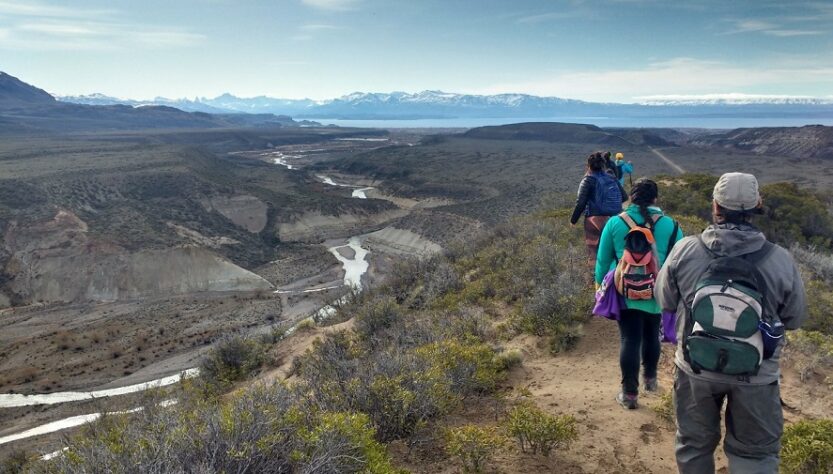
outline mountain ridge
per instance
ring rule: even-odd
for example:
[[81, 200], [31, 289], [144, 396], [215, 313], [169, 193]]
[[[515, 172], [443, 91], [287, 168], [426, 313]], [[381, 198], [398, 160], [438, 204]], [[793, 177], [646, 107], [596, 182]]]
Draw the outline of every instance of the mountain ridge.
[[288, 116], [269, 114], [251, 114], [229, 113], [219, 109], [207, 110], [181, 110], [175, 102], [153, 103], [122, 103], [100, 94], [90, 96], [89, 103], [82, 104], [60, 101], [45, 91], [4, 72], [0, 73], [0, 133], [14, 133], [73, 132], [91, 130], [110, 130], [180, 128], [215, 128], [245, 126], [296, 126], [313, 125], [313, 122], [296, 122]]
[[194, 99], [171, 99], [159, 97], [149, 101], [122, 99], [96, 94], [84, 96], [56, 96], [59, 101], [87, 104], [167, 105], [190, 111], [237, 113], [269, 113], [289, 115], [295, 117], [343, 119], [449, 118], [494, 118], [498, 117], [535, 118], [567, 116], [584, 117], [615, 115], [634, 117], [657, 116], [765, 116], [769, 117], [785, 115], [815, 117], [829, 117], [833, 112], [833, 99], [821, 98], [732, 94], [705, 96], [683, 96], [647, 97], [640, 103], [593, 102], [559, 97], [546, 97], [517, 93], [485, 95], [452, 93], [439, 90], [424, 90], [412, 93], [397, 91], [387, 93], [358, 91], [325, 100], [275, 98], [264, 95], [246, 98], [224, 93], [214, 98], [198, 97]]

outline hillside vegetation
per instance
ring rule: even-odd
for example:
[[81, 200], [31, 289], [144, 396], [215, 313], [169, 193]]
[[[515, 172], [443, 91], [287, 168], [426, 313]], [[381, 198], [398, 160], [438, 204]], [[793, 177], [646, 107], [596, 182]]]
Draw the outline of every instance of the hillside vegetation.
[[[66, 441], [67, 452], [53, 461], [26, 463], [23, 472], [264, 472], [399, 472], [403, 467], [418, 472], [456, 464], [473, 473], [491, 465], [503, 472], [534, 472], [527, 469], [561, 466], [566, 473], [584, 471], [561, 451], [572, 442], [606, 427], [583, 426], [575, 413], [556, 411], [516, 382], [531, 353], [514, 350], [531, 337], [534, 345], [545, 350], [543, 364], [551, 364], [570, 353], [588, 323], [591, 289], [587, 286], [580, 232], [565, 226], [567, 211], [555, 210], [516, 220], [478, 238], [459, 243], [444, 256], [402, 262], [387, 285], [366, 292], [339, 306], [329, 328], [308, 329], [276, 344], [274, 338], [243, 339], [219, 347], [209, 377], [149, 398], [140, 414], [108, 416]], [[773, 185], [765, 194], [773, 199], [767, 211], [798, 233], [778, 236], [780, 243], [790, 244], [803, 269], [810, 294], [810, 316], [804, 330], [791, 333], [786, 365], [788, 376], [798, 369], [801, 379], [787, 379], [784, 395], [790, 407], [787, 420], [803, 420], [786, 431], [783, 472], [825, 472], [833, 466], [829, 423], [830, 410], [814, 411], [808, 392], [830, 408], [829, 377], [833, 370], [833, 258], [828, 250], [802, 246], [801, 242], [823, 242], [831, 226], [802, 227], [806, 212], [830, 212], [799, 188]], [[688, 201], [678, 199], [714, 179], [706, 176], [686, 176], [660, 190], [665, 207], [680, 213]], [[287, 352], [281, 349], [295, 339], [311, 341], [304, 352]], [[666, 429], [642, 425], [645, 443]], [[620, 468], [654, 470], [637, 459], [634, 465], [620, 459]], [[684, 217], [685, 226], [698, 227], [699, 216]], [[236, 381], [255, 376], [257, 382], [235, 386]], [[787, 212], [798, 202], [808, 207], [801, 212]], [[159, 404], [171, 396], [180, 401], [174, 406]], [[615, 346], [618, 339], [612, 336], [603, 344]], [[660, 403], [657, 413], [669, 416]], [[562, 384], [580, 384], [578, 377]], [[588, 363], [616, 364], [611, 360]]]

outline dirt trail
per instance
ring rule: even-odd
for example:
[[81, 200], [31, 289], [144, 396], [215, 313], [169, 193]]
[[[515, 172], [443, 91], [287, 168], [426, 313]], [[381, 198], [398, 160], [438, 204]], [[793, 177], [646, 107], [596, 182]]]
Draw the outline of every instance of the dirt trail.
[[[506, 466], [505, 472], [617, 472], [666, 473], [676, 471], [674, 452], [674, 427], [663, 420], [650, 408], [660, 402], [659, 394], [640, 394], [640, 407], [636, 410], [625, 410], [613, 399], [618, 392], [621, 376], [618, 361], [619, 339], [618, 328], [614, 322], [595, 318], [585, 326], [585, 335], [574, 350], [553, 357], [544, 352], [537, 353], [534, 347], [523, 348], [529, 353], [522, 368], [511, 382], [515, 388], [527, 387], [538, 405], [554, 414], [571, 414], [579, 420], [580, 438], [569, 450], [549, 459], [542, 458], [527, 465]], [[659, 369], [660, 393], [668, 391], [672, 388], [673, 347], [665, 345]], [[717, 468], [725, 466], [725, 462], [719, 453]]]
[[680, 166], [660, 151], [652, 147], [649, 147], [652, 153], [653, 153], [665, 162], [669, 166], [675, 171], [680, 174], [684, 174], [686, 172], [685, 169]]

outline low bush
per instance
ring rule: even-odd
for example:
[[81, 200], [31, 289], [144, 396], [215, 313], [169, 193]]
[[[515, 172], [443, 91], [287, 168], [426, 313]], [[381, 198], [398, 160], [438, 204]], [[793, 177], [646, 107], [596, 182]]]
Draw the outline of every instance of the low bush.
[[371, 418], [377, 430], [377, 437], [383, 441], [407, 437], [423, 423], [436, 416], [446, 413], [458, 403], [459, 397], [452, 389], [450, 377], [442, 367], [433, 365], [426, 358], [417, 356], [413, 351], [399, 348], [389, 348], [372, 352], [367, 352], [353, 336], [337, 333], [319, 342], [298, 362], [298, 374], [304, 379], [306, 388], [317, 405], [332, 411], [355, 411], [365, 413]]
[[424, 359], [429, 366], [440, 369], [450, 380], [452, 390], [462, 395], [488, 393], [494, 390], [498, 382], [503, 379], [504, 371], [504, 364], [497, 358], [494, 350], [485, 344], [477, 342], [464, 343], [453, 339], [433, 343], [417, 348], [415, 352], [417, 356]]
[[353, 314], [354, 324], [354, 329], [359, 336], [367, 341], [371, 340], [381, 331], [389, 328], [399, 319], [401, 312], [394, 298], [390, 297], [381, 297], [369, 300], [355, 310]]
[[814, 247], [805, 247], [795, 244], [790, 247], [790, 250], [795, 259], [801, 264], [803, 270], [809, 273], [814, 277], [825, 282], [828, 285], [833, 285], [833, 254], [825, 253]]
[[502, 352], [498, 355], [498, 360], [500, 364], [504, 370], [510, 370], [523, 364], [523, 355], [521, 351], [513, 349], [508, 351]]
[[805, 285], [808, 315], [807, 319], [802, 326], [804, 329], [821, 332], [829, 335], [833, 335], [833, 288], [817, 280], [808, 280]]
[[221, 337], [203, 359], [200, 365], [200, 372], [203, 379], [210, 384], [220, 387], [224, 387], [249, 377], [259, 369], [265, 361], [266, 347], [261, 340], [237, 333]]
[[553, 449], [562, 448], [567, 446], [578, 437], [577, 421], [570, 415], [554, 416], [547, 414], [529, 402], [521, 402], [510, 411], [506, 423], [506, 428], [509, 434], [517, 439], [523, 453], [529, 451], [534, 454], [540, 453], [548, 457]]
[[38, 456], [24, 450], [16, 449], [11, 451], [7, 456], [0, 461], [0, 473], [9, 474], [21, 474], [31, 472], [34, 464], [38, 460]]
[[828, 368], [833, 365], [833, 335], [828, 335], [816, 331], [798, 330], [788, 333], [789, 346], [787, 346], [789, 353], [799, 355], [796, 357], [792, 357], [795, 367], [799, 374], [801, 381], [805, 381], [818, 369]]
[[[771, 240], [787, 247], [795, 244], [812, 245], [829, 250], [833, 248], [833, 219], [824, 198], [811, 190], [801, 189], [795, 183], [779, 182], [761, 186], [760, 191], [764, 204], [764, 214], [753, 219], [753, 223]], [[704, 222], [712, 222], [712, 195], [718, 176], [702, 174], [685, 174], [677, 177], [658, 177], [657, 180], [661, 185], [659, 192], [659, 203], [667, 213], [675, 217], [682, 216], [693, 216]], [[694, 229], [684, 225], [684, 230], [693, 233]]]
[[652, 409], [661, 420], [666, 423], [673, 426], [675, 422], [675, 413], [673, 403], [673, 396], [671, 392], [664, 392], [659, 398], [656, 404], [652, 405]]
[[508, 440], [494, 427], [479, 427], [472, 424], [446, 430], [446, 450], [450, 455], [459, 459], [463, 467], [464, 472], [478, 473], [482, 472], [487, 463], [492, 459], [494, 455], [506, 446]]
[[551, 212], [544, 215], [521, 219], [497, 228], [493, 235], [484, 240], [479, 250], [461, 254], [454, 262], [458, 274], [463, 275], [463, 289], [449, 293], [441, 300], [443, 307], [452, 308], [467, 305], [488, 305], [496, 299], [511, 305], [516, 309], [515, 327], [521, 331], [552, 338], [551, 345], [556, 352], [570, 347], [580, 333], [579, 328], [590, 315], [590, 305], [593, 300], [591, 288], [587, 284], [586, 256], [580, 232], [562, 224], [567, 217], [558, 212]]
[[781, 472], [785, 474], [828, 474], [833, 471], [833, 420], [827, 419], [820, 420], [806, 420], [787, 426], [784, 432], [782, 440], [781, 463]]
[[45, 472], [76, 473], [115, 472], [124, 474], [186, 472], [282, 473], [292, 472], [396, 473], [384, 449], [374, 438], [374, 430], [368, 417], [362, 414], [325, 411], [311, 405], [302, 393], [280, 384], [261, 385], [218, 399], [206, 399], [183, 388], [178, 405], [146, 404], [142, 411], [128, 415], [108, 415], [85, 427], [80, 434], [69, 439], [64, 454], [43, 466]]

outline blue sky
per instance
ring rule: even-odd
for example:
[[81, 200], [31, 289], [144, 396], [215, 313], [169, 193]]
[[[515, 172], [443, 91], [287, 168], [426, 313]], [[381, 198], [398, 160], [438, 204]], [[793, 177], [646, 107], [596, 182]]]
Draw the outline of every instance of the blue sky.
[[473, 93], [516, 92], [599, 101], [632, 102], [650, 96], [721, 94], [728, 93], [833, 97], [833, 1], [617, 0], [468, 0], [40, 0], [26, 1], [0, 0], [0, 69], [57, 94], [101, 93], [131, 98], [216, 96], [226, 91], [240, 96], [270, 95], [274, 97], [326, 99], [357, 91], [418, 91], [428, 89]]

